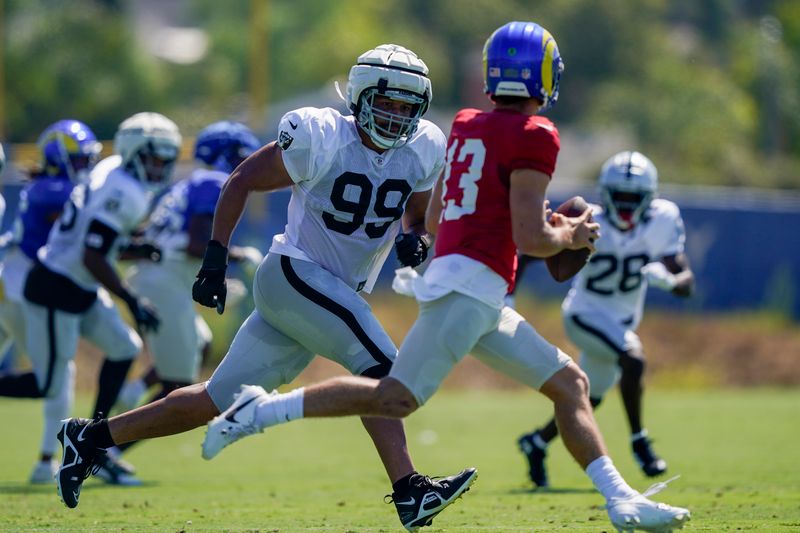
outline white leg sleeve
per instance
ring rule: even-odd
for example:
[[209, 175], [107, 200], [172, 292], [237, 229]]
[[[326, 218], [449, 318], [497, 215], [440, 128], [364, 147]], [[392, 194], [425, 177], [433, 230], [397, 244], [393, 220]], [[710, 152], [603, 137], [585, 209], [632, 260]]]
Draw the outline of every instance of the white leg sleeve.
[[64, 382], [58, 395], [52, 398], [48, 398], [44, 400], [43, 414], [44, 414], [44, 428], [41, 445], [41, 454], [53, 455], [57, 448], [57, 442], [56, 435], [60, 427], [60, 421], [70, 416], [74, 401], [75, 375], [75, 365], [74, 361], [70, 360], [67, 367], [67, 371], [64, 374]]

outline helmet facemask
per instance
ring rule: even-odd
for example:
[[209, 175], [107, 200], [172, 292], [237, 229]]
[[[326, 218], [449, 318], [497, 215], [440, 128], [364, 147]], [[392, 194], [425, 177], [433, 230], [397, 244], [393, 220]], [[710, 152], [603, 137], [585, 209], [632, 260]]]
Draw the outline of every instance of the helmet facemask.
[[179, 154], [176, 147], [168, 143], [160, 143], [156, 140], [151, 140], [144, 145], [131, 159], [128, 166], [138, 177], [149, 191], [156, 193], [169, 183]]
[[[418, 127], [419, 121], [427, 108], [428, 103], [425, 97], [412, 92], [398, 89], [382, 89], [374, 87], [363, 91], [360, 97], [356, 115], [358, 124], [367, 132], [371, 140], [380, 148], [389, 149], [405, 144], [413, 135]], [[411, 109], [408, 115], [382, 109], [380, 103], [375, 104], [377, 96], [383, 96], [393, 101], [409, 104]]]
[[121, 124], [115, 136], [115, 150], [122, 158], [122, 166], [143, 184], [145, 188], [152, 192], [157, 192], [169, 183], [179, 154], [182, 140], [177, 127], [171, 120], [157, 113], [143, 112], [128, 118]]
[[602, 167], [599, 180], [602, 199], [605, 210], [611, 223], [622, 231], [630, 230], [642, 221], [657, 191], [658, 177], [657, 169], [647, 157], [638, 152], [627, 151], [616, 154], [607, 160]]
[[[345, 100], [355, 117], [359, 128], [366, 132], [375, 145], [383, 149], [391, 149], [402, 145], [410, 139], [416, 131], [420, 119], [428, 109], [432, 96], [432, 89], [427, 66], [415, 53], [399, 45], [385, 44], [368, 51], [359, 56], [357, 64], [352, 67], [349, 74]], [[397, 103], [410, 105], [410, 113], [397, 113], [399, 105], [387, 110], [379, 96]]]
[[618, 228], [624, 231], [631, 229], [641, 221], [648, 208], [653, 197], [653, 193], [646, 191], [632, 191], [620, 189], [608, 188], [603, 188], [603, 199], [608, 216], [612, 223]]

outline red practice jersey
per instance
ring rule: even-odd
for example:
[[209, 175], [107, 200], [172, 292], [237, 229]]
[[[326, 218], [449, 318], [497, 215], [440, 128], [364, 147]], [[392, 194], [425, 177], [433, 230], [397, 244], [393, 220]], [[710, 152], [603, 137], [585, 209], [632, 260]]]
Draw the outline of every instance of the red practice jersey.
[[455, 117], [449, 138], [442, 199], [443, 208], [435, 245], [436, 256], [460, 254], [484, 263], [508, 282], [509, 289], [513, 288], [517, 262], [517, 252], [512, 233], [509, 193], [511, 171], [521, 169], [533, 169], [551, 176], [555, 168], [560, 143], [557, 130], [551, 121], [541, 116], [531, 116], [512, 110], [498, 109], [488, 112], [472, 109], [462, 109]]

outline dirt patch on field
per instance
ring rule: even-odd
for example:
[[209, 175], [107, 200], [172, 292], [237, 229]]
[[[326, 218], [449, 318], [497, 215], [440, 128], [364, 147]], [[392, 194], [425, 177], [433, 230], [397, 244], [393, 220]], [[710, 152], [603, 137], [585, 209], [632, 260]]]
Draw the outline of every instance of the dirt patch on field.
[[[660, 387], [755, 386], [800, 386], [800, 329], [797, 324], [759, 314], [722, 316], [678, 314], [649, 310], [639, 331], [646, 351], [648, 363], [647, 382]], [[543, 336], [563, 349], [574, 358], [578, 354], [564, 334], [557, 303], [538, 304], [523, 300], [518, 305], [520, 312], [529, 319]], [[417, 308], [413, 300], [406, 298], [383, 298], [379, 296], [370, 298], [374, 311], [393, 339], [399, 344], [416, 317]], [[493, 371], [472, 357], [468, 357], [458, 365], [444, 383], [444, 387], [491, 388], [512, 388], [521, 386], [514, 381]], [[93, 389], [102, 355], [88, 345], [82, 344], [79, 355], [79, 386], [84, 389]], [[302, 383], [314, 382], [329, 376], [346, 374], [340, 366], [318, 357], [297, 380]], [[134, 372], [145, 365], [140, 360]], [[207, 376], [213, 368], [205, 370]]]

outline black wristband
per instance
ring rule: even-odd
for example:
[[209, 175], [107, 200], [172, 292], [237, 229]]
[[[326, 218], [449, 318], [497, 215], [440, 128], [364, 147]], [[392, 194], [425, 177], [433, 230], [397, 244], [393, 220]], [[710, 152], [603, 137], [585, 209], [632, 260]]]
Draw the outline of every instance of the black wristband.
[[131, 293], [127, 290], [123, 288], [123, 293], [118, 296], [126, 303], [129, 308], [131, 308], [138, 303], [138, 298]]
[[228, 249], [218, 241], [214, 240], [210, 240], [207, 245], [204, 255], [202, 264], [203, 268], [226, 268], [228, 259]]

